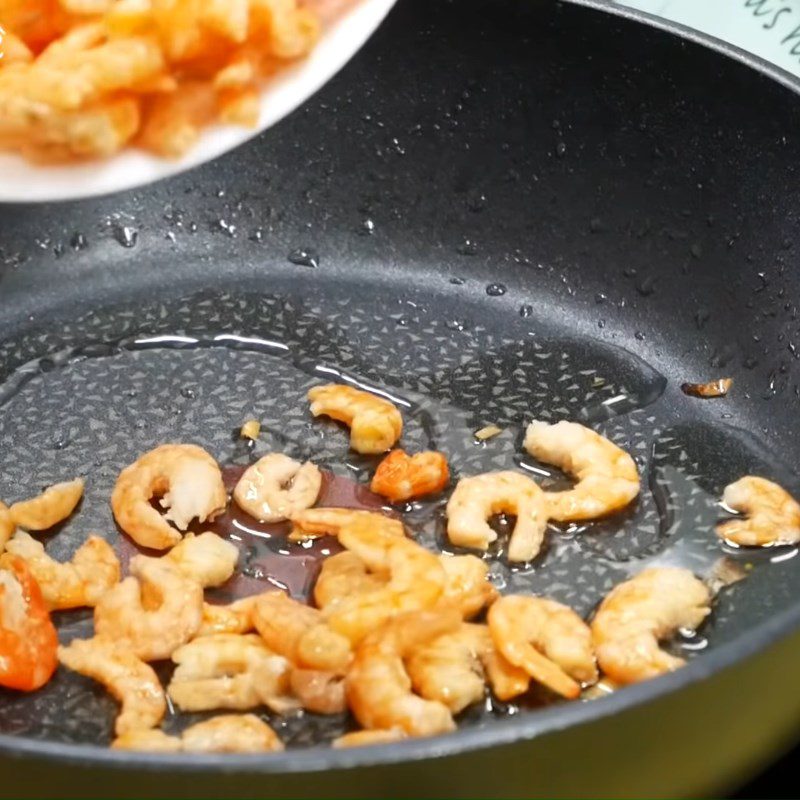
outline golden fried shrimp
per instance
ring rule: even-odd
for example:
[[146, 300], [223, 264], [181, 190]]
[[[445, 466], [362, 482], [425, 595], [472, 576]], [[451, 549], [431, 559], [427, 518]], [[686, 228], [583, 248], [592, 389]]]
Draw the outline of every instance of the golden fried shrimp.
[[212, 532], [206, 532], [196, 536], [188, 532], [183, 539], [162, 558], [176, 567], [184, 576], [201, 584], [204, 588], [220, 586], [226, 582], [234, 573], [239, 557], [239, 550], [236, 545]]
[[441, 599], [447, 576], [437, 556], [411, 540], [376, 530], [367, 520], [360, 520], [341, 530], [338, 539], [345, 548], [359, 557], [371, 572], [385, 577], [385, 585], [375, 590], [343, 598], [325, 609], [324, 615], [328, 625], [337, 632], [345, 636], [355, 645], [368, 634], [397, 613], [431, 608]]
[[172, 655], [172, 661], [177, 665], [167, 691], [174, 704], [183, 711], [195, 712], [222, 709], [244, 710], [264, 705], [280, 713], [292, 705], [288, 698], [290, 664], [287, 659], [272, 652], [258, 635], [217, 634], [198, 638], [178, 648]]
[[74, 671], [100, 682], [122, 704], [115, 725], [117, 735], [157, 726], [163, 718], [167, 708], [165, 694], [157, 676], [150, 666], [140, 659], [124, 645], [100, 636], [85, 640], [74, 640], [68, 645], [58, 647], [58, 658], [63, 665]]
[[252, 617], [256, 629], [270, 649], [286, 658], [298, 667], [342, 674], [349, 666], [352, 656], [349, 640], [326, 625], [321, 611], [294, 600], [281, 591], [260, 594], [253, 608]]
[[297, 513], [313, 506], [320, 492], [322, 476], [318, 467], [309, 461], [302, 464], [280, 453], [273, 453], [265, 456], [247, 469], [234, 489], [233, 497], [238, 506], [259, 521], [272, 523], [284, 521]]
[[482, 609], [491, 605], [498, 598], [498, 592], [488, 579], [489, 564], [474, 555], [454, 555], [441, 554], [438, 559], [445, 571], [445, 583], [441, 600], [453, 604], [461, 610], [464, 619], [470, 619], [479, 613]]
[[800, 506], [783, 488], [768, 480], [754, 476], [746, 476], [725, 487], [722, 500], [725, 505], [746, 515], [745, 519], [733, 519], [719, 524], [716, 530], [719, 537], [742, 546], [765, 546], [777, 544], [792, 544], [800, 541]]
[[168, 659], [176, 649], [191, 639], [199, 629], [202, 620], [203, 592], [200, 584], [183, 576], [176, 568], [165, 560], [136, 556], [130, 561], [130, 570], [133, 576], [127, 578], [103, 595], [95, 607], [94, 620], [96, 634], [117, 641], [120, 647], [126, 647], [145, 661]]
[[341, 530], [345, 527], [359, 521], [370, 524], [388, 534], [403, 537], [405, 536], [404, 526], [400, 520], [392, 518], [380, 513], [344, 508], [322, 507], [305, 510], [293, 515], [291, 519], [293, 528], [288, 538], [293, 541], [300, 541], [325, 535], [338, 536]]
[[184, 730], [181, 737], [183, 752], [224, 753], [267, 752], [283, 751], [284, 745], [271, 727], [251, 713], [241, 715], [220, 715], [206, 721], [195, 724]]
[[182, 740], [176, 736], [171, 736], [158, 729], [135, 729], [118, 736], [111, 744], [111, 748], [125, 750], [145, 752], [160, 752], [173, 753], [182, 751]]
[[434, 451], [427, 451], [410, 456], [404, 450], [398, 449], [390, 452], [379, 465], [371, 482], [370, 488], [374, 493], [382, 495], [394, 503], [440, 492], [448, 485], [450, 477], [448, 463], [444, 454]]
[[393, 743], [407, 738], [407, 734], [402, 729], [396, 728], [384, 730], [377, 729], [369, 730], [360, 730], [348, 733], [338, 737], [332, 741], [331, 746], [336, 749], [341, 749], [364, 746]]
[[252, 612], [259, 596], [248, 596], [227, 605], [217, 605], [204, 602], [203, 605], [201, 626], [195, 635], [198, 637], [221, 633], [238, 634], [248, 633], [254, 629]]
[[447, 732], [455, 728], [453, 717], [447, 706], [435, 700], [426, 700], [412, 692], [412, 683], [404, 665], [404, 659], [410, 656], [417, 648], [438, 637], [457, 630], [462, 621], [460, 615], [455, 609], [440, 609], [399, 614], [368, 635], [357, 648], [354, 660], [346, 678], [346, 694], [352, 712], [363, 728], [384, 730], [398, 728], [412, 736], [424, 736]]
[[415, 691], [425, 699], [438, 701], [448, 707], [454, 715], [484, 698], [485, 684], [482, 657], [485, 652], [493, 650], [492, 640], [485, 626], [463, 623], [459, 628], [436, 638], [414, 649], [404, 663]]
[[0, 500], [0, 553], [2, 553], [8, 540], [14, 535], [16, 525], [7, 506]]
[[576, 699], [580, 693], [580, 683], [594, 683], [598, 677], [591, 630], [581, 618], [568, 607], [549, 599], [529, 596], [509, 595], [500, 598], [491, 607], [488, 614], [488, 626], [496, 648], [510, 663], [526, 671], [531, 678], [569, 699]]
[[54, 560], [46, 553], [43, 545], [23, 530], [19, 530], [6, 546], [7, 552], [25, 561], [41, 589], [44, 599], [50, 610], [61, 610], [82, 607], [94, 607], [102, 596], [119, 582], [121, 569], [119, 561], [112, 547], [99, 536], [90, 536], [80, 547], [69, 562], [61, 563]]
[[36, 497], [31, 499], [13, 504], [9, 510], [12, 520], [16, 526], [32, 531], [41, 531], [51, 528], [67, 519], [73, 512], [82, 498], [84, 489], [84, 479], [76, 479], [71, 481], [53, 485]]
[[493, 514], [504, 513], [516, 515], [516, 521], [508, 547], [508, 559], [514, 562], [530, 561], [537, 555], [543, 542], [547, 521], [547, 512], [544, 494], [535, 481], [520, 473], [509, 471], [487, 473], [460, 479], [447, 505], [447, 533], [450, 541], [458, 546], [487, 550], [490, 543], [497, 539], [497, 535], [487, 521]]
[[283, 751], [283, 745], [276, 733], [262, 720], [251, 714], [230, 714], [217, 716], [186, 728], [180, 737], [169, 735], [160, 730], [132, 731], [117, 737], [111, 746], [115, 749], [150, 752], [246, 753]]
[[624, 685], [648, 679], [679, 668], [685, 663], [683, 659], [670, 655], [659, 647], [659, 641], [669, 638], [680, 628], [696, 629], [710, 612], [711, 595], [706, 585], [686, 569], [671, 567], [645, 569], [633, 578], [614, 587], [602, 602], [591, 624], [592, 635], [599, 665], [605, 674], [617, 684]]
[[[111, 497], [111, 505], [117, 523], [136, 543], [144, 547], [162, 550], [172, 547], [182, 540], [180, 531], [185, 531], [192, 519], [197, 518], [202, 522], [212, 519], [226, 509], [227, 495], [220, 470], [215, 460], [202, 448], [189, 444], [166, 444], [149, 451], [120, 473]], [[152, 497], [160, 497], [160, 506], [168, 511], [163, 515], [150, 505]]]
[[546, 492], [549, 518], [558, 521], [575, 521], [596, 519], [620, 510], [626, 506], [640, 493], [640, 482], [636, 465], [630, 455], [604, 437], [578, 423], [563, 421], [552, 424], [534, 420], [527, 429], [523, 446], [534, 458], [557, 467], [573, 476], [578, 481], [571, 490], [559, 492]]
[[343, 713], [347, 708], [344, 680], [344, 675], [339, 673], [319, 670], [312, 670], [294, 667], [290, 672], [290, 684], [292, 695], [299, 700], [303, 708], [314, 713], [329, 715]]
[[348, 597], [376, 590], [385, 585], [386, 580], [381, 577], [370, 572], [362, 559], [354, 553], [345, 551], [329, 557], [324, 560], [318, 577], [314, 587], [314, 601], [319, 609], [323, 609]]
[[353, 450], [365, 454], [378, 454], [386, 452], [398, 441], [402, 433], [403, 423], [401, 413], [393, 403], [372, 393], [341, 384], [330, 384], [314, 387], [308, 391], [311, 412], [315, 417], [325, 415], [351, 427], [350, 445]]

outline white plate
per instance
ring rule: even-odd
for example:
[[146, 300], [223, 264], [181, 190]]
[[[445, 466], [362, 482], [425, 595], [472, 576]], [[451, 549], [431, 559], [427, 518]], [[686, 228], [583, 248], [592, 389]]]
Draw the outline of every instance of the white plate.
[[263, 92], [260, 119], [257, 130], [228, 126], [214, 126], [207, 129], [191, 152], [178, 161], [165, 160], [131, 148], [110, 159], [66, 166], [35, 166], [12, 154], [0, 154], [0, 202], [37, 202], [74, 199], [101, 195], [150, 183], [187, 170], [211, 160], [243, 143], [276, 123], [304, 102], [335, 74], [360, 48], [394, 5], [395, 0], [360, 0], [324, 25], [322, 37], [308, 57], [280, 73]]

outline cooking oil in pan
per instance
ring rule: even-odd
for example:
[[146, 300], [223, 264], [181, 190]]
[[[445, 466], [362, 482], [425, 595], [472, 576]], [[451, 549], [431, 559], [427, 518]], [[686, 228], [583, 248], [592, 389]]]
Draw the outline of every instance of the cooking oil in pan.
[[[0, 344], [0, 364], [6, 371], [0, 390], [0, 441], [7, 452], [0, 468], [7, 502], [28, 496], [41, 486], [78, 474], [88, 478], [86, 496], [78, 516], [47, 542], [54, 557], [67, 558], [89, 530], [105, 531], [124, 556], [135, 549], [114, 527], [107, 503], [119, 470], [143, 452], [169, 440], [201, 443], [219, 458], [230, 490], [250, 462], [273, 450], [319, 463], [325, 475], [322, 502], [401, 514], [412, 536], [431, 549], [462, 553], [447, 542], [443, 495], [389, 508], [367, 486], [378, 459], [350, 452], [347, 431], [328, 419], [311, 419], [305, 395], [312, 384], [341, 381], [391, 398], [402, 410], [405, 423], [402, 445], [411, 453], [430, 448], [447, 452], [454, 478], [500, 469], [521, 469], [551, 491], [568, 487], [570, 479], [548, 465], [535, 462], [521, 448], [524, 426], [532, 419], [570, 419], [590, 425], [632, 454], [642, 472], [642, 495], [626, 511], [597, 522], [550, 527], [542, 553], [531, 564], [509, 565], [504, 551], [513, 520], [497, 517], [498, 541], [486, 555], [492, 580], [502, 592], [535, 592], [567, 603], [586, 617], [612, 586], [650, 564], [679, 564], [723, 586], [712, 620], [697, 632], [686, 631], [673, 647], [689, 659], [742, 630], [733, 621], [746, 617], [757, 625], [771, 607], [751, 602], [750, 583], [763, 588], [762, 572], [777, 569], [790, 594], [794, 548], [753, 551], [727, 549], [714, 534], [715, 523], [727, 513], [717, 503], [724, 484], [750, 472], [778, 479], [793, 492], [793, 476], [780, 471], [754, 438], [695, 419], [676, 420], [663, 397], [665, 378], [632, 354], [603, 345], [550, 335], [511, 340], [482, 333], [476, 324], [469, 335], [431, 317], [411, 326], [383, 325], [377, 309], [361, 310], [353, 303], [314, 308], [276, 298], [217, 296], [86, 317], [61, 329]], [[237, 578], [209, 595], [215, 603], [276, 587], [308, 600], [321, 561], [340, 548], [329, 536], [304, 545], [288, 542], [286, 525], [262, 525], [233, 506], [210, 527], [240, 546], [241, 560]], [[52, 735], [67, 741], [97, 742], [107, 738], [114, 707], [75, 676], [60, 676], [38, 696], [0, 703], [0, 730]], [[310, 745], [339, 734], [348, 720], [306, 716], [275, 721], [288, 744]], [[481, 724], [487, 715], [511, 715], [555, 701], [546, 692], [535, 690], [515, 704], [494, 703], [465, 712], [463, 724]], [[58, 615], [62, 638], [90, 635], [91, 613], [79, 611]], [[57, 722], [58, 712], [79, 687], [86, 698], [68, 726]], [[249, 418], [261, 420], [263, 433], [253, 448], [238, 437], [240, 425]], [[490, 424], [501, 432], [481, 442], [473, 434]], [[37, 713], [14, 714], [19, 704], [35, 705]], [[766, 589], [774, 605], [781, 603], [778, 589]]]

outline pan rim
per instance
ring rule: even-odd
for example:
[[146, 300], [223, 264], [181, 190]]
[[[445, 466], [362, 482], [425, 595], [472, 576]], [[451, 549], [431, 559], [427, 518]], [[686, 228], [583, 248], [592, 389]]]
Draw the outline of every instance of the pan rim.
[[580, 725], [593, 723], [683, 690], [757, 655], [800, 629], [800, 603], [796, 603], [753, 631], [747, 632], [694, 660], [676, 672], [628, 687], [624, 690], [590, 702], [559, 705], [503, 720], [481, 728], [464, 728], [436, 737], [409, 739], [400, 742], [348, 749], [334, 749], [326, 745], [267, 754], [196, 754], [150, 753], [111, 749], [100, 745], [82, 745], [23, 738], [0, 733], [0, 756], [22, 760], [36, 758], [71, 767], [100, 767], [116, 770], [134, 769], [150, 773], [168, 771], [177, 773], [260, 774], [316, 773], [415, 762], [445, 757], [527, 741], [532, 744], [537, 738]]
[[800, 77], [764, 58], [719, 38], [688, 26], [641, 10], [620, 5], [614, 0], [562, 0], [570, 4], [592, 9], [655, 28], [717, 52], [754, 70], [786, 87], [795, 93], [800, 95]]

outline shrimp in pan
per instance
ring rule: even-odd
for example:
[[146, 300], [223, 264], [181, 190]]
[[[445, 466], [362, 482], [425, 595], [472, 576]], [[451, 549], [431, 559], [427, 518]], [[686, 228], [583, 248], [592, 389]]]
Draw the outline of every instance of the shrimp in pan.
[[778, 544], [792, 544], [800, 541], [800, 505], [783, 488], [768, 480], [754, 476], [746, 476], [725, 487], [722, 500], [725, 505], [746, 515], [745, 519], [734, 519], [721, 523], [717, 527], [718, 536], [741, 546], [764, 546]]
[[315, 416], [327, 416], [349, 426], [351, 430], [350, 443], [353, 450], [363, 454], [379, 454], [388, 451], [400, 438], [403, 426], [402, 416], [396, 406], [389, 401], [371, 393], [340, 384], [329, 384], [314, 387], [308, 391], [311, 413]]
[[605, 674], [617, 684], [624, 685], [648, 679], [682, 667], [685, 660], [669, 654], [660, 648], [659, 641], [669, 638], [680, 628], [696, 629], [710, 612], [711, 595], [708, 587], [688, 570], [674, 567], [648, 568], [631, 579], [616, 586], [603, 600], [591, 623], [592, 635], [599, 665]]
[[534, 458], [562, 469], [576, 479], [577, 483], [571, 490], [545, 493], [549, 518], [558, 521], [592, 520], [618, 511], [626, 506], [640, 493], [640, 482], [636, 465], [630, 455], [604, 437], [578, 423], [562, 421], [552, 425], [541, 421], [534, 421], [528, 426], [523, 445]]
[[500, 699], [505, 700], [525, 692], [529, 684], [529, 676], [521, 669], [512, 665], [497, 652], [487, 626], [467, 623], [463, 623], [458, 629], [438, 637], [414, 650], [406, 660], [406, 668], [415, 690], [424, 698], [441, 702], [448, 707], [453, 714], [457, 714], [469, 706], [484, 699], [486, 675], [495, 693]]
[[268, 647], [288, 659], [292, 665], [289, 680], [292, 693], [307, 710], [323, 714], [341, 713], [346, 707], [343, 678], [353, 658], [349, 640], [326, 625], [322, 612], [291, 599], [281, 591], [261, 595], [253, 610], [253, 623]]
[[203, 608], [203, 589], [199, 583], [186, 577], [165, 559], [136, 556], [130, 562], [132, 577], [128, 577], [102, 596], [95, 607], [94, 622], [97, 635], [118, 641], [120, 647], [126, 648], [145, 661], [168, 659], [176, 649], [191, 639], [201, 627]]
[[446, 581], [446, 575], [438, 557], [410, 539], [385, 533], [362, 520], [342, 529], [338, 537], [340, 543], [348, 550], [361, 558], [371, 572], [385, 576], [385, 585], [378, 589], [347, 597], [327, 607], [324, 613], [327, 623], [332, 629], [346, 637], [355, 645], [369, 633], [399, 612], [431, 608], [441, 599]]
[[58, 647], [58, 660], [70, 669], [100, 682], [121, 704], [121, 710], [116, 720], [115, 729], [117, 735], [155, 727], [163, 718], [167, 707], [165, 695], [157, 676], [150, 666], [140, 659], [125, 646], [100, 636], [85, 640], [74, 640], [68, 645]]
[[292, 541], [300, 541], [325, 535], [337, 536], [345, 527], [357, 522], [369, 524], [387, 534], [401, 537], [405, 536], [404, 526], [401, 521], [376, 512], [333, 507], [322, 507], [304, 510], [292, 516], [293, 529], [289, 537]]
[[[202, 522], [212, 519], [224, 511], [227, 504], [227, 495], [219, 467], [214, 459], [202, 448], [188, 444], [166, 444], [146, 453], [120, 473], [111, 497], [112, 510], [119, 526], [139, 545], [158, 550], [170, 549], [181, 540], [181, 534], [195, 517]], [[151, 506], [150, 502], [153, 497], [160, 497], [160, 505], [167, 511], [163, 515]]]
[[322, 482], [322, 476], [318, 467], [309, 461], [302, 464], [280, 453], [272, 453], [265, 456], [247, 469], [235, 487], [233, 497], [238, 506], [255, 518], [262, 522], [276, 523], [287, 519], [297, 513], [314, 505], [319, 494]]
[[489, 630], [496, 648], [511, 664], [526, 671], [530, 677], [568, 699], [575, 699], [580, 695], [581, 685], [595, 683], [598, 676], [590, 628], [572, 609], [549, 599], [529, 596], [509, 595], [501, 598], [492, 605], [488, 614]]
[[453, 730], [455, 725], [450, 709], [442, 702], [422, 698], [412, 692], [412, 683], [404, 665], [404, 659], [410, 656], [416, 648], [440, 636], [457, 630], [462, 621], [460, 615], [455, 609], [441, 609], [413, 612], [398, 615], [368, 635], [357, 648], [354, 660], [346, 678], [346, 691], [351, 710], [363, 728], [385, 730], [397, 728], [412, 736], [432, 735]]
[[0, 501], [0, 554], [4, 550], [6, 543], [14, 534], [16, 526], [8, 508], [5, 504]]
[[201, 626], [195, 635], [198, 637], [221, 633], [238, 634], [248, 633], [254, 629], [252, 615], [253, 609], [260, 595], [254, 595], [239, 599], [227, 605], [218, 605], [204, 602], [203, 605]]
[[41, 588], [44, 600], [50, 610], [61, 610], [82, 607], [94, 607], [102, 596], [120, 581], [120, 563], [112, 547], [99, 536], [90, 536], [80, 547], [69, 562], [62, 563], [54, 560], [46, 553], [43, 545], [23, 530], [19, 530], [6, 545], [7, 552], [24, 560]]
[[73, 512], [82, 498], [84, 489], [84, 480], [79, 478], [72, 481], [56, 484], [48, 488], [36, 497], [13, 504], [9, 510], [12, 520], [16, 526], [31, 531], [41, 531], [51, 528], [67, 519]]
[[273, 752], [284, 750], [283, 745], [275, 731], [259, 718], [252, 714], [230, 714], [216, 716], [186, 728], [180, 736], [171, 736], [160, 730], [134, 730], [119, 736], [112, 744], [112, 748], [136, 751], [151, 752], [241, 753]]
[[247, 710], [263, 704], [280, 713], [293, 705], [288, 700], [290, 664], [288, 660], [272, 652], [258, 635], [217, 634], [198, 638], [178, 648], [172, 655], [172, 661], [177, 665], [167, 691], [176, 706], [182, 710], [194, 712], [221, 709]]
[[163, 557], [164, 561], [174, 566], [186, 577], [199, 583], [204, 588], [220, 586], [226, 582], [234, 573], [239, 557], [239, 550], [236, 545], [212, 532], [206, 532], [196, 536], [189, 533]]
[[372, 491], [385, 497], [394, 503], [440, 492], [448, 485], [450, 478], [448, 463], [445, 456], [441, 452], [427, 451], [410, 456], [401, 449], [391, 451], [377, 468], [370, 485]]
[[497, 534], [487, 522], [493, 514], [508, 513], [516, 515], [516, 521], [508, 547], [508, 557], [510, 561], [521, 562], [532, 560], [539, 552], [543, 541], [547, 523], [547, 511], [544, 494], [535, 481], [520, 473], [509, 471], [500, 471], [464, 478], [459, 481], [447, 505], [447, 532], [449, 540], [455, 545], [486, 550], [491, 542], [497, 540]]

